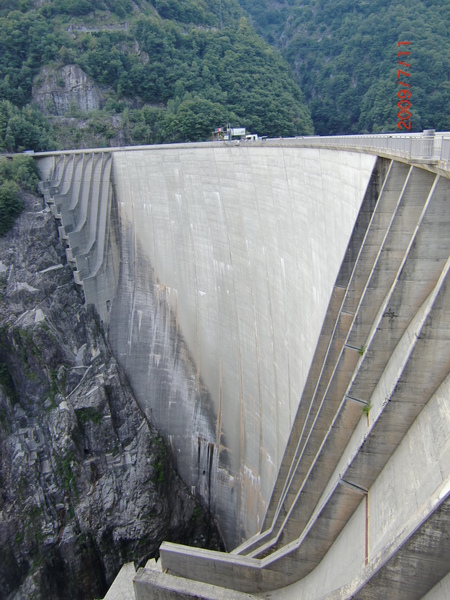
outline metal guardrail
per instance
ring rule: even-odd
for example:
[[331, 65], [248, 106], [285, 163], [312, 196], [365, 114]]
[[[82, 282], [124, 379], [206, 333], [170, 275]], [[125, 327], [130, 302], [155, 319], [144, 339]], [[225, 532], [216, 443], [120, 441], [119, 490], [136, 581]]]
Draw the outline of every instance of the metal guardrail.
[[442, 139], [441, 156], [441, 160], [443, 161], [450, 162], [450, 137]]
[[290, 138], [285, 140], [287, 142], [295, 140], [295, 145], [301, 146], [316, 147], [342, 148], [380, 153], [385, 153], [394, 157], [397, 156], [408, 160], [431, 164], [438, 163], [440, 168], [450, 172], [450, 132], [437, 133], [433, 130], [426, 130], [422, 133], [404, 134], [383, 134], [344, 136], [315, 136]]

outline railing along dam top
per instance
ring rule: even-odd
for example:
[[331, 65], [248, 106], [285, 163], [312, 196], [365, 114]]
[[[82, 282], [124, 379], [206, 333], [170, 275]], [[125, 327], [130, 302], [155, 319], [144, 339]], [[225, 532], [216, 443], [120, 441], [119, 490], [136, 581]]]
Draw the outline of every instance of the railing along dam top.
[[424, 164], [440, 169], [445, 173], [450, 173], [450, 132], [436, 132], [432, 130], [426, 130], [422, 133], [402, 134], [389, 133], [381, 134], [331, 136], [312, 136], [285, 138], [260, 138], [250, 141], [242, 140], [180, 143], [139, 146], [131, 146], [85, 149], [76, 149], [33, 153], [34, 156], [39, 157], [88, 152], [98, 153], [103, 152], [133, 151], [167, 149], [195, 148], [237, 146], [245, 147], [274, 146], [324, 148], [362, 152]]
[[441, 132], [437, 133], [433, 130], [426, 130], [422, 133], [404, 134], [383, 134], [336, 136], [311, 136], [293, 139], [296, 146], [315, 147], [324, 147], [334, 149], [345, 149], [373, 153], [391, 158], [397, 158], [409, 161], [437, 166], [446, 171], [450, 172], [450, 132]]

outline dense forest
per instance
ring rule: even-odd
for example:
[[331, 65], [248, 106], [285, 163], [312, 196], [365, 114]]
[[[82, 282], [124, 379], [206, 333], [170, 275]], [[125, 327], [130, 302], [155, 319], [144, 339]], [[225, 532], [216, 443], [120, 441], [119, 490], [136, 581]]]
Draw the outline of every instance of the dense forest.
[[[449, 0], [412, 0], [406, 6], [398, 0], [338, 0], [170, 0], [3, 0], [0, 5], [0, 151], [207, 140], [216, 126], [228, 123], [261, 135], [280, 136], [398, 131], [398, 55], [398, 41], [410, 41], [411, 124], [413, 132], [428, 128], [450, 130], [450, 116], [447, 109], [450, 99], [450, 43], [448, 33]], [[60, 69], [66, 65], [77, 65], [99, 88], [102, 100], [96, 110], [85, 111], [75, 104], [62, 114], [36, 101], [36, 89], [44, 82], [43, 69], [51, 70], [62, 89], [65, 84]]]
[[[75, 106], [68, 116], [74, 118], [87, 118], [87, 128], [98, 134], [98, 142], [106, 144], [121, 128], [123, 143], [153, 143], [209, 139], [214, 128], [225, 123], [243, 127], [259, 135], [278, 136], [311, 134], [313, 130], [310, 114], [303, 97], [279, 51], [271, 48], [250, 26], [236, 0], [219, 0], [207, 3], [203, 0], [143, 0], [139, 3], [115, 0], [58, 0], [54, 2], [34, 3], [28, 0], [9, 0], [0, 6], [0, 150], [13, 150], [55, 148], [61, 140], [61, 126], [67, 136], [70, 126], [51, 115], [51, 107], [39, 111], [33, 103], [33, 85], [39, 84], [42, 67], [57, 69], [66, 65], [77, 65], [102, 89], [103, 105], [95, 114], [82, 115]], [[75, 124], [71, 136], [64, 140], [64, 145], [83, 145], [83, 137]], [[120, 115], [119, 119], [111, 120], [111, 115]]]
[[406, 3], [394, 0], [241, 0], [242, 7], [251, 15], [254, 27], [271, 44], [278, 47], [293, 69], [295, 79], [302, 89], [311, 112], [316, 134], [363, 133], [389, 131], [396, 132], [398, 120], [398, 41], [411, 41], [408, 59], [411, 90], [411, 130], [418, 131], [428, 128], [444, 131], [450, 130], [450, 39], [450, 0], [412, 0]]

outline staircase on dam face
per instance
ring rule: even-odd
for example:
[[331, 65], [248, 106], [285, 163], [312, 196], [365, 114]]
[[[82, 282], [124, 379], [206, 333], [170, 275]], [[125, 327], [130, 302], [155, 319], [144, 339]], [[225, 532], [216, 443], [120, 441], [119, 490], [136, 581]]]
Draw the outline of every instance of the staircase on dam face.
[[[309, 598], [421, 598], [449, 572], [450, 543], [447, 535], [438, 537], [439, 529], [448, 528], [450, 480], [449, 439], [450, 301], [448, 272], [450, 265], [450, 181], [445, 177], [410, 164], [384, 159], [378, 159], [333, 292], [314, 358], [261, 532], [228, 555], [165, 543], [160, 548], [162, 570], [172, 576], [166, 578], [141, 570], [135, 578], [136, 599], [190, 597], [172, 582], [182, 578], [247, 594], [276, 598], [278, 591], [310, 575]], [[399, 470], [405, 446], [409, 446], [413, 463], [425, 436], [425, 445], [440, 457], [419, 476], [432, 478], [433, 499], [428, 498], [427, 509], [411, 507], [408, 523], [401, 522], [403, 508], [398, 508], [397, 529], [377, 537], [377, 510], [370, 501], [374, 496], [381, 507], [383, 495], [395, 494], [385, 479], [386, 469]], [[314, 582], [314, 569], [320, 574], [321, 561], [345, 538], [347, 529], [350, 542], [359, 547], [357, 575], [349, 568], [327, 584], [330, 592], [322, 593], [323, 585]], [[439, 434], [426, 437], [424, 430], [434, 405], [445, 406]], [[406, 568], [405, 556], [414, 564], [413, 546], [427, 546], [427, 572]], [[408, 499], [396, 498], [392, 505], [378, 509], [396, 512], [395, 504], [408, 504]], [[361, 512], [362, 533], [352, 534], [352, 527]], [[293, 586], [282, 598], [300, 598]], [[205, 591], [201, 598], [214, 598]], [[405, 464], [404, 470], [415, 468]]]

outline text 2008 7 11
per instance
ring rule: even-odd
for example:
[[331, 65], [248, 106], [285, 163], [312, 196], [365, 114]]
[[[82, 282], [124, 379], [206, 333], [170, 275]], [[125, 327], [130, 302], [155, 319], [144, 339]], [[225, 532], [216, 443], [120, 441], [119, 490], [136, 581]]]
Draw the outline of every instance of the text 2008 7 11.
[[[398, 116], [399, 120], [398, 125], [399, 129], [404, 129], [411, 130], [411, 113], [409, 109], [411, 108], [411, 101], [410, 103], [411, 95], [410, 85], [401, 79], [403, 78], [410, 77], [411, 73], [400, 69], [398, 69], [398, 82], [400, 86], [404, 86], [398, 91], [398, 96], [399, 100], [398, 105], [399, 109]], [[398, 64], [410, 68], [410, 63], [404, 61], [402, 57], [409, 57], [411, 54], [409, 48], [406, 50], [401, 49], [398, 53]], [[398, 46], [410, 46], [411, 42], [407, 41], [398, 42]]]

